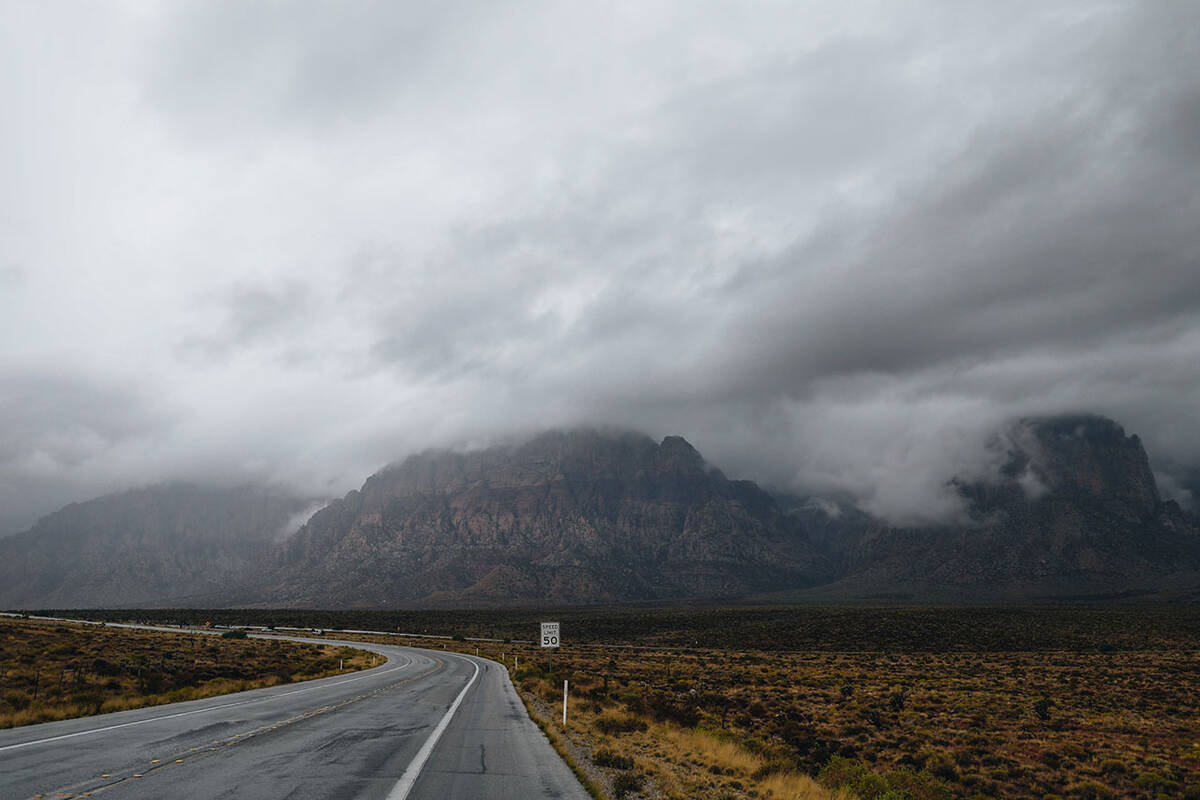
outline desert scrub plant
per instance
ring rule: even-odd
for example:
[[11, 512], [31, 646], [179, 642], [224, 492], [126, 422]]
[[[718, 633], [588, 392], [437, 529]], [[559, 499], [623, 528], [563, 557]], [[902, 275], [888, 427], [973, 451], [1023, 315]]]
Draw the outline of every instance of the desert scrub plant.
[[[281, 641], [227, 640], [194, 634], [128, 630], [28, 620], [0, 619], [0, 664], [7, 665], [1, 673], [3, 694], [0, 698], [0, 728], [130, 709], [276, 684], [284, 665], [300, 665], [333, 648]], [[346, 662], [348, 667], [367, 666], [371, 656], [359, 650]], [[296, 678], [321, 677], [327, 670], [308, 671], [297, 666]], [[245, 680], [216, 683], [212, 681], [234, 676]]]
[[624, 772], [614, 777], [613, 782], [613, 790], [614, 798], [620, 800], [626, 797], [631, 793], [638, 791], [642, 784], [642, 777], [638, 775], [628, 772]]
[[1034, 702], [1033, 706], [1033, 710], [1036, 716], [1043, 722], [1048, 722], [1051, 717], [1051, 712], [1055, 704], [1050, 698], [1043, 696]]
[[627, 715], [620, 717], [604, 716], [597, 718], [593, 724], [599, 732], [611, 735], [633, 732], [645, 732], [648, 728], [647, 722], [636, 715]]
[[629, 770], [633, 769], [634, 763], [631, 758], [618, 754], [611, 750], [606, 748], [600, 748], [593, 753], [592, 761], [598, 766], [621, 770]]
[[1084, 781], [1068, 787], [1067, 792], [1068, 796], [1082, 800], [1110, 800], [1116, 796], [1110, 787], [1094, 781]]
[[818, 782], [829, 789], [842, 790], [862, 800], [891, 800], [902, 798], [909, 800], [951, 800], [953, 795], [948, 787], [926, 772], [903, 768], [881, 773], [872, 772], [866, 765], [835, 755], [819, 773]]

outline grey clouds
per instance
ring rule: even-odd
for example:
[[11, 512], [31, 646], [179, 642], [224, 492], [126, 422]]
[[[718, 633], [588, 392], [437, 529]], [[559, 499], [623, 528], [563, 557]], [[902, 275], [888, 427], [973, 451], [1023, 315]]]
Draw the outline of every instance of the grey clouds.
[[340, 494], [387, 461], [430, 446], [470, 447], [549, 426], [601, 423], [685, 436], [725, 472], [782, 487], [853, 494], [865, 508], [903, 522], [954, 514], [947, 478], [988, 471], [987, 435], [1007, 418], [1067, 411], [1106, 413], [1142, 436], [1169, 491], [1200, 456], [1200, 10], [1185, 2], [1051, 2], [1019, 9], [990, 3], [551, 4], [218, 3], [0, 4], [0, 328], [0, 531], [15, 531], [65, 501], [166, 478], [281, 481], [318, 495]]

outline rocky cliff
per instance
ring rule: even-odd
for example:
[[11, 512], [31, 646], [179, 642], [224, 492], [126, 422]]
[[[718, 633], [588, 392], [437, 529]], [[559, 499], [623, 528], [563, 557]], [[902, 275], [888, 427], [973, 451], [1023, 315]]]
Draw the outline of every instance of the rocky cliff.
[[1175, 503], [1160, 498], [1146, 453], [1137, 435], [1127, 436], [1119, 424], [1101, 417], [1080, 415], [1018, 421], [995, 440], [1004, 451], [1003, 465], [996, 480], [953, 483], [967, 504], [969, 523], [940, 527], [896, 528], [862, 515], [848, 515], [846, 520], [825, 520], [823, 540], [841, 578], [822, 591], [828, 595], [908, 597], [916, 599], [1035, 599], [1153, 595], [1169, 589], [1175, 579], [1200, 568], [1200, 532]]
[[813, 584], [827, 577], [823, 561], [768, 495], [751, 482], [729, 480], [705, 464], [699, 453], [680, 437], [668, 437], [659, 443], [639, 434], [579, 430], [543, 434], [523, 444], [463, 454], [435, 452], [414, 456], [369, 478], [363, 487], [317, 513], [284, 547], [277, 560], [280, 578], [269, 587], [265, 602], [323, 606], [482, 602], [499, 603], [546, 601], [577, 603], [742, 595], [751, 592]]
[[283, 492], [253, 487], [221, 489], [177, 483], [149, 487], [70, 505], [39, 520], [30, 531], [0, 539], [0, 607], [71, 608], [186, 603], [191, 596], [215, 594], [250, 579], [252, 570], [264, 564], [275, 538], [308, 501]]
[[1195, 518], [1160, 496], [1143, 444], [1110, 420], [1087, 415], [1020, 420], [997, 434], [994, 443], [996, 473], [986, 479], [950, 480], [965, 506], [964, 521], [940, 526], [897, 527], [857, 510], [851, 498], [774, 497], [749, 481], [728, 480], [682, 438], [587, 430], [546, 433], [523, 443], [464, 453], [439, 451], [414, 455], [369, 477], [360, 489], [323, 507], [288, 539], [277, 541], [307, 502], [285, 493], [249, 488], [226, 490], [171, 483], [72, 505], [42, 519], [30, 532], [0, 540], [0, 606], [11, 608], [155, 605], [320, 607], [613, 602], [748, 596], [793, 600], [860, 598], [959, 600], [1146, 597], [1200, 598], [1200, 529]]

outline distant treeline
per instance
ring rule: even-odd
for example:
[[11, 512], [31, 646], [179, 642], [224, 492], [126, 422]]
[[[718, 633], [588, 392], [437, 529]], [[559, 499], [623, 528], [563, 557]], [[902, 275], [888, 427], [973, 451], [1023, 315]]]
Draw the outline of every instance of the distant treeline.
[[217, 609], [57, 610], [32, 613], [105, 620], [153, 623], [233, 625], [372, 630], [418, 634], [491, 638], [514, 641], [535, 639], [542, 619], [562, 622], [564, 646], [588, 644], [780, 651], [865, 651], [898, 652], [1200, 649], [1200, 605], [1058, 605], [1052, 606], [790, 606], [584, 607], [529, 609], [423, 610], [369, 610]]

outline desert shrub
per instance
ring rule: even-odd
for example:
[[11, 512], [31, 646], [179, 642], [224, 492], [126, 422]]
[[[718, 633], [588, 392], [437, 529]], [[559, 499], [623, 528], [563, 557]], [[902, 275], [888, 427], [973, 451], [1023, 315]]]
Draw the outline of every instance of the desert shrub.
[[528, 664], [528, 663], [512, 672], [512, 680], [515, 682], [522, 682], [528, 679], [536, 679], [541, 677], [543, 673], [542, 669], [535, 664]]
[[888, 789], [887, 783], [882, 776], [871, 771], [863, 764], [836, 756], [819, 772], [818, 781], [828, 788], [845, 790], [864, 800], [879, 800]]
[[777, 731], [780, 738], [801, 754], [807, 753], [818, 743], [818, 739], [812, 727], [793, 721], [788, 721]]
[[1109, 800], [1114, 797], [1113, 791], [1108, 787], [1102, 784], [1092, 781], [1086, 781], [1074, 785], [1068, 788], [1068, 794], [1072, 797], [1082, 798], [1080, 800]]
[[1043, 696], [1033, 703], [1033, 710], [1037, 717], [1044, 722], [1049, 721], [1054, 703], [1050, 698]]
[[959, 777], [959, 773], [953, 761], [945, 753], [933, 753], [925, 760], [924, 768], [927, 772], [937, 778], [949, 781], [957, 781]]
[[5, 693], [2, 700], [15, 710], [23, 710], [30, 705], [31, 698], [23, 692], [15, 691], [10, 691]]
[[634, 765], [632, 759], [618, 754], [606, 748], [600, 748], [593, 755], [593, 761], [596, 765], [615, 769], [626, 770], [632, 769]]
[[97, 658], [93, 660], [91, 667], [93, 672], [101, 676], [114, 676], [119, 675], [121, 671], [121, 667], [103, 658]]
[[248, 635], [245, 630], [237, 629], [232, 629], [222, 633], [220, 638], [227, 639], [246, 639]]
[[650, 692], [641, 698], [640, 708], [645, 713], [656, 720], [674, 722], [684, 727], [694, 727], [699, 723], [700, 715], [691, 697], [686, 695], [681, 696], [673, 695], [663, 692]]
[[600, 732], [610, 735], [629, 732], [645, 732], [648, 728], [647, 723], [635, 715], [628, 715], [623, 717], [601, 717], [595, 720], [594, 725]]
[[1164, 792], [1178, 789], [1180, 784], [1154, 772], [1143, 772], [1133, 781], [1136, 787], [1150, 791]]
[[892, 770], [883, 774], [872, 772], [864, 764], [840, 757], [833, 757], [819, 773], [818, 781], [827, 788], [846, 791], [863, 800], [949, 800], [953, 795], [945, 785], [926, 772], [919, 772], [906, 768]]
[[70, 699], [71, 703], [82, 707], [98, 709], [103, 702], [103, 697], [97, 693], [91, 692], [87, 693], [81, 693], [72, 695]]
[[158, 673], [144, 673], [139, 680], [139, 692], [143, 694], [157, 694], [163, 691], [164, 685], [164, 677]]
[[642, 781], [642, 777], [628, 772], [624, 772], [617, 775], [613, 781], [613, 789], [614, 797], [619, 799], [627, 797], [631, 792], [635, 792], [640, 788]]
[[757, 781], [761, 781], [773, 775], [793, 772], [795, 769], [795, 764], [776, 758], [764, 763], [751, 773], [751, 778]]

